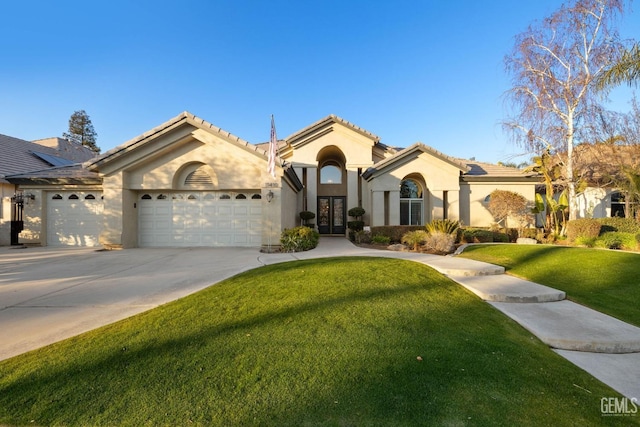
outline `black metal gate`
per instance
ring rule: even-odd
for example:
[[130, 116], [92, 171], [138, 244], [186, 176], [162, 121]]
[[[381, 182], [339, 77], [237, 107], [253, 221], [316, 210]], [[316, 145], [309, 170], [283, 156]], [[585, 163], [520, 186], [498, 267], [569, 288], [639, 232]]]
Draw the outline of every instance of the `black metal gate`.
[[19, 245], [19, 236], [20, 232], [24, 230], [23, 214], [24, 202], [24, 196], [22, 192], [14, 194], [11, 199], [12, 205], [11, 223], [10, 230], [10, 245]]

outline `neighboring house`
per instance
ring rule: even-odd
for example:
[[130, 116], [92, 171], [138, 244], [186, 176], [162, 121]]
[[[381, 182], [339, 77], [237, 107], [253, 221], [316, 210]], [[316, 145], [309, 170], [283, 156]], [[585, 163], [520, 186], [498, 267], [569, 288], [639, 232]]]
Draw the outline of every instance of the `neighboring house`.
[[83, 162], [96, 155], [86, 148], [61, 138], [49, 138], [31, 142], [0, 134], [0, 245], [16, 244], [19, 230], [21, 226], [22, 203], [31, 203], [30, 197], [23, 199], [16, 185], [8, 181], [5, 177], [13, 174], [37, 171], [50, 168], [54, 166], [66, 165], [78, 162]]
[[[637, 175], [640, 170], [640, 145], [634, 144], [593, 143], [595, 144], [581, 144], [574, 147], [574, 171], [576, 171], [578, 186], [580, 190], [576, 197], [578, 204], [578, 218], [625, 217], [625, 208], [629, 208], [628, 203], [632, 203], [636, 200], [626, 200], [627, 195], [624, 190], [625, 185], [629, 185], [629, 174]], [[562, 153], [555, 161], [566, 162], [566, 154]], [[544, 193], [544, 188], [539, 188], [539, 192]]]
[[268, 144], [254, 145], [186, 112], [139, 136], [80, 165], [63, 165], [38, 172], [13, 174], [6, 179], [35, 197], [25, 208], [25, 225], [20, 237], [21, 244], [101, 246], [112, 248], [179, 246], [241, 246], [258, 247], [279, 246], [280, 231], [300, 224], [299, 213], [304, 210], [315, 212], [319, 233], [326, 235], [346, 235], [349, 209], [360, 205], [366, 210], [365, 223], [370, 226], [412, 224], [425, 224], [433, 219], [448, 218], [473, 226], [490, 226], [494, 221], [487, 209], [487, 196], [497, 188], [518, 192], [532, 202], [539, 177], [515, 169], [452, 158], [421, 143], [400, 150], [381, 143], [379, 137], [332, 114], [279, 141], [279, 159], [274, 180], [267, 172]]

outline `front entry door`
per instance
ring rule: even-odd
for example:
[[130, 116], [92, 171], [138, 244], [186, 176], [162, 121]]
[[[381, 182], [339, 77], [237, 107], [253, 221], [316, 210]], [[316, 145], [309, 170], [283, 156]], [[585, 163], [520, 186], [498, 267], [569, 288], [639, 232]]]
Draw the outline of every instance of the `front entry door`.
[[337, 234], [344, 235], [346, 231], [346, 213], [345, 209], [346, 197], [342, 196], [320, 196], [318, 199], [318, 229], [320, 234]]

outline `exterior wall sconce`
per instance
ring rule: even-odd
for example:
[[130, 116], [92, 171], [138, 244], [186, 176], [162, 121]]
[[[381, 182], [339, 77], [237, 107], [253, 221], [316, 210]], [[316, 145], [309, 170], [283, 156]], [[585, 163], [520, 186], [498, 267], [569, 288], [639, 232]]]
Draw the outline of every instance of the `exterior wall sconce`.
[[266, 195], [267, 202], [270, 203], [272, 201], [274, 197], [274, 194], [270, 189]]
[[19, 205], [28, 204], [29, 204], [29, 200], [35, 200], [35, 195], [31, 193], [25, 193], [19, 192], [14, 194], [11, 198], [12, 202]]

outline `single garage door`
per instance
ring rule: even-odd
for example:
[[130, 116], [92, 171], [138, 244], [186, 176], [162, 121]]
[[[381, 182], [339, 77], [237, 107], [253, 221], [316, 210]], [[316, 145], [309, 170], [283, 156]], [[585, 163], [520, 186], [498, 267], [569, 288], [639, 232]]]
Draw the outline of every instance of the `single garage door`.
[[262, 217], [260, 190], [240, 192], [190, 192], [140, 193], [139, 198], [139, 247], [181, 247], [204, 246], [260, 246]]
[[102, 192], [80, 192], [63, 191], [54, 193], [47, 193], [47, 244], [51, 246], [86, 246], [90, 247], [99, 245], [99, 235], [101, 230], [103, 207]]

